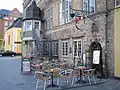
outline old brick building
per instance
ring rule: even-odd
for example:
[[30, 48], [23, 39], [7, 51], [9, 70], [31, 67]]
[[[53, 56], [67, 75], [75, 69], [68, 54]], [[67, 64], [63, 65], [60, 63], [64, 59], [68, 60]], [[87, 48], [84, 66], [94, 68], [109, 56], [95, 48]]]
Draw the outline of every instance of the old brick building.
[[[79, 63], [78, 62], [78, 61], [87, 63], [88, 66], [92, 61], [93, 53], [90, 51], [92, 46], [96, 42], [98, 43], [101, 48], [102, 55], [101, 56], [102, 66], [105, 72], [109, 73], [110, 76], [113, 76], [114, 68], [114, 46], [113, 42], [114, 34], [114, 25], [113, 23], [114, 13], [112, 10], [114, 7], [114, 0], [36, 0], [36, 5], [40, 8], [41, 12], [42, 18], [45, 21], [41, 23], [41, 29], [43, 36], [43, 55], [54, 56], [52, 57], [57, 56], [60, 60], [64, 60], [71, 64], [73, 64], [75, 59], [75, 64]], [[78, 21], [77, 28], [76, 27], [76, 21], [75, 21], [77, 16], [82, 15], [82, 17], [84, 12], [86, 18]], [[30, 0], [25, 0], [23, 4], [24, 10], [31, 4]], [[70, 16], [71, 13], [75, 13], [76, 17], [72, 18]], [[83, 54], [85, 54], [86, 58], [85, 62], [83, 59]], [[83, 13], [80, 11], [82, 9]]]

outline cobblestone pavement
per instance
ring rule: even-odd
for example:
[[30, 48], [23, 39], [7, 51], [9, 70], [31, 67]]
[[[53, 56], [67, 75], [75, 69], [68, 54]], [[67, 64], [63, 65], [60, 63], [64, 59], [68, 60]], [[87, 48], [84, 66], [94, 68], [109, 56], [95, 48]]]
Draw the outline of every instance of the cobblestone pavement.
[[[20, 57], [0, 57], [0, 90], [35, 90], [35, 86], [36, 82], [34, 76], [33, 78], [33, 74], [25, 75], [21, 75], [20, 72], [20, 62], [21, 64], [20, 59], [21, 61]], [[81, 90], [79, 89], [84, 90], [97, 90], [95, 89], [100, 90], [120, 90], [120, 81], [118, 80], [110, 79], [106, 79], [108, 80], [102, 80], [101, 83], [98, 79], [97, 82], [97, 84], [90, 86], [87, 84], [82, 85], [80, 84], [74, 84], [73, 87], [70, 87], [70, 84], [65, 84], [65, 82], [62, 82], [61, 88], [48, 88], [45, 90]], [[38, 90], [43, 90], [42, 87], [39, 87]]]

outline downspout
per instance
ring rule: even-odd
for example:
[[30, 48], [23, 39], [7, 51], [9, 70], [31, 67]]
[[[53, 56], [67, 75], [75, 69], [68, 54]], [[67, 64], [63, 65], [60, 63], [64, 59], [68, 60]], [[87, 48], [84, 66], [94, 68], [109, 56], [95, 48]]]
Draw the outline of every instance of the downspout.
[[105, 78], [108, 78], [108, 67], [107, 56], [108, 50], [107, 49], [107, 45], [108, 33], [108, 1], [106, 0], [106, 9], [105, 16], [106, 20], [105, 29]]

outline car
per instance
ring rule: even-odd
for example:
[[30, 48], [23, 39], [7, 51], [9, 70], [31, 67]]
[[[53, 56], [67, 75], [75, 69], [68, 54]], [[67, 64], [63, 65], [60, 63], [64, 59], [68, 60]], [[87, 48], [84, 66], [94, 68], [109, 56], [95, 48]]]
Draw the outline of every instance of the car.
[[3, 51], [0, 55], [3, 56], [11, 56], [11, 57], [16, 55], [16, 53], [12, 51]]

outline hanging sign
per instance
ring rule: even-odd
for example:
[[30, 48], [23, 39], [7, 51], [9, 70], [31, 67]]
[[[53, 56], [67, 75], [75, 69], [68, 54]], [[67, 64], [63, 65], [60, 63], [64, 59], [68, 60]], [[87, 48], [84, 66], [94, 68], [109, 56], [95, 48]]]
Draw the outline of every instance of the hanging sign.
[[99, 64], [100, 60], [100, 50], [94, 50], [93, 53], [93, 64]]

